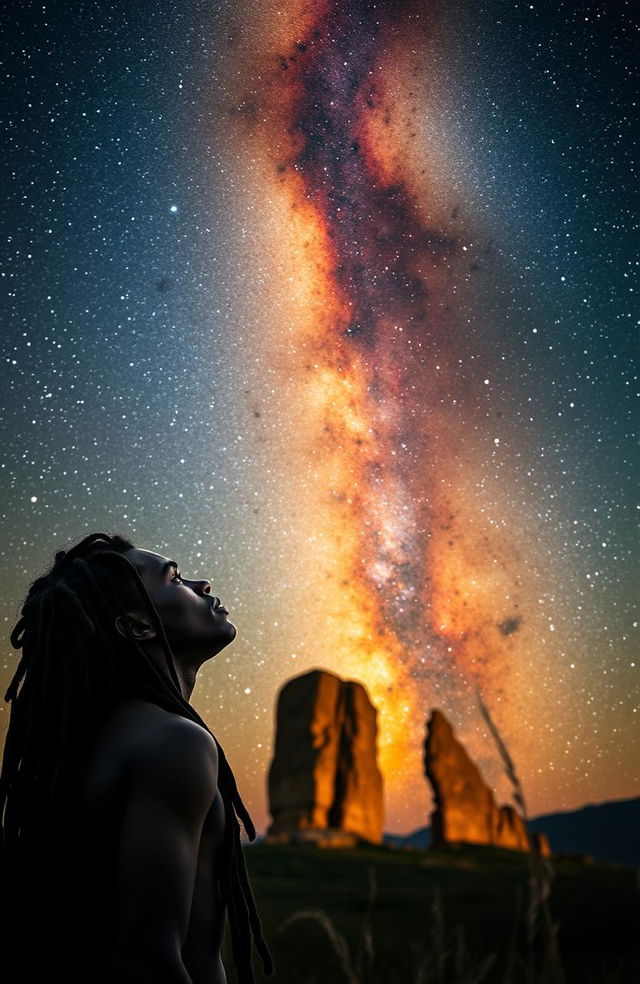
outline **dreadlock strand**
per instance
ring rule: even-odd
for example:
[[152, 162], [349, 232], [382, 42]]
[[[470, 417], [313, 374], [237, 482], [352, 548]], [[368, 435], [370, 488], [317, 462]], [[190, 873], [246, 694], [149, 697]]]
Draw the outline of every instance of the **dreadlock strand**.
[[233, 814], [230, 819], [231, 832], [229, 856], [229, 909], [232, 950], [238, 973], [239, 984], [254, 984], [254, 980], [251, 961], [250, 931], [249, 914], [242, 887], [237, 878], [237, 849], [241, 848], [239, 836], [239, 826], [236, 818]]
[[25, 624], [25, 620], [24, 615], [22, 615], [13, 630], [10, 636], [10, 641], [13, 648], [17, 649], [21, 648], [24, 636]]
[[265, 974], [269, 977], [273, 971], [273, 965], [272, 958], [262, 934], [262, 929], [248, 877], [244, 853], [238, 836], [238, 848], [234, 853], [234, 860], [237, 877], [241, 887], [243, 899], [246, 906], [253, 939], [262, 961]]
[[[30, 701], [31, 712], [25, 744], [34, 757], [35, 768], [30, 787], [35, 798], [33, 805], [33, 830], [38, 829], [43, 818], [42, 828], [49, 834], [49, 826], [44, 822], [53, 796], [55, 770], [52, 764], [64, 754], [64, 743], [66, 724], [64, 713], [57, 715], [59, 723], [57, 733], [51, 726], [51, 709], [62, 710], [58, 705], [61, 690], [66, 690], [61, 684], [67, 677], [65, 661], [61, 660], [56, 641], [59, 610], [53, 603], [52, 592], [47, 592], [43, 598], [42, 615], [48, 613], [48, 621], [37, 656], [43, 665], [41, 675], [34, 678], [34, 692]], [[33, 836], [29, 842], [29, 850], [34, 849]], [[41, 628], [45, 619], [40, 619]]]
[[243, 851], [239, 850], [236, 855], [237, 871], [243, 892], [254, 942], [262, 960], [265, 973], [269, 976], [273, 971], [273, 965], [272, 958], [262, 934], [262, 928], [250, 884]]
[[3, 846], [8, 836], [11, 841], [14, 831], [14, 826], [12, 822], [13, 813], [12, 804], [13, 800], [11, 794], [16, 781], [20, 757], [19, 750], [23, 740], [24, 730], [25, 707], [13, 704], [4, 748], [0, 789], [0, 817], [2, 824]]
[[15, 698], [20, 684], [24, 678], [27, 671], [28, 662], [23, 651], [21, 656], [15, 673], [4, 696], [5, 702], [9, 703]]
[[91, 637], [95, 636], [96, 632], [95, 626], [89, 617], [79, 597], [66, 583], [59, 581], [54, 585], [54, 591], [65, 597], [70, 603], [78, 617], [79, 623], [85, 630], [87, 636]]
[[239, 794], [235, 778], [222, 747], [218, 745], [223, 769], [230, 791], [234, 807], [240, 818], [250, 841], [254, 840], [256, 835], [255, 828], [247, 810]]
[[40, 758], [44, 757], [49, 749], [49, 741], [38, 741], [38, 737], [41, 733], [41, 727], [46, 688], [50, 674], [50, 665], [46, 621], [46, 615], [49, 608], [49, 597], [45, 595], [39, 608], [37, 622], [34, 633], [30, 635], [28, 646], [30, 674], [26, 693], [20, 693], [24, 704], [29, 697], [29, 713], [26, 718], [25, 753], [33, 746], [39, 746]]

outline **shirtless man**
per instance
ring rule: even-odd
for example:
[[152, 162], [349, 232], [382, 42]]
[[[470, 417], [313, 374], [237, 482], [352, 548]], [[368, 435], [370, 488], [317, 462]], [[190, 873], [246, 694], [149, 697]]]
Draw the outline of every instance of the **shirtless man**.
[[[45, 940], [44, 953], [25, 953], [14, 980], [32, 980], [25, 972], [42, 974], [57, 965], [63, 979], [124, 984], [224, 984], [226, 978], [220, 954], [228, 914], [239, 981], [251, 983], [251, 935], [269, 973], [270, 961], [246, 878], [236, 812], [251, 836], [256, 836], [222, 749], [189, 703], [200, 666], [234, 640], [236, 629], [208, 581], [183, 579], [175, 562], [151, 551], [137, 549], [123, 539], [96, 533], [57, 558], [52, 570], [33, 584], [11, 640], [24, 654], [7, 696], [13, 706], [3, 765], [2, 792], [4, 847], [3, 863], [16, 899], [11, 926], [24, 940], [22, 950], [38, 939]], [[72, 890], [60, 916], [62, 884]], [[43, 756], [44, 742], [56, 747], [57, 755]], [[16, 823], [16, 811], [31, 801], [31, 807]], [[45, 672], [48, 664], [65, 672]]]

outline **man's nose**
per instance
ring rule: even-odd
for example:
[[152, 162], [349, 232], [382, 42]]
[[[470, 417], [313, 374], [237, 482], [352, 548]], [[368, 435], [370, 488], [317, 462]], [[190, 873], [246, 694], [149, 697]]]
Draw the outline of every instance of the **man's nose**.
[[211, 583], [207, 580], [201, 580], [192, 582], [196, 593], [203, 595], [207, 595], [211, 594]]

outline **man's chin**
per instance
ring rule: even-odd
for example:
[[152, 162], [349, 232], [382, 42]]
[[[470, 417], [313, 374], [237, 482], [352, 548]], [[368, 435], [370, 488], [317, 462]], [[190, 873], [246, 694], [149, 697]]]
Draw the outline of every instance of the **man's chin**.
[[226, 620], [223, 626], [220, 627], [216, 635], [216, 644], [215, 655], [232, 642], [236, 638], [237, 630], [235, 624], [227, 620]]

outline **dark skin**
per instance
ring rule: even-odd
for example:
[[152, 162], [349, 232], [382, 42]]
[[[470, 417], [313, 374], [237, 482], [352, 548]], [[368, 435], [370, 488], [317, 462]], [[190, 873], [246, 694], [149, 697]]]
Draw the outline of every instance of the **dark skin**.
[[[209, 733], [198, 724], [143, 700], [130, 700], [119, 704], [102, 734], [88, 769], [86, 799], [94, 841], [97, 878], [112, 876], [115, 909], [113, 969], [109, 981], [120, 984], [222, 984], [227, 982], [220, 952], [224, 932], [225, 912], [216, 878], [224, 829], [224, 808], [217, 786], [218, 766], [217, 746]], [[164, 627], [174, 658], [174, 664], [184, 698], [189, 701], [200, 665], [212, 658], [233, 640], [237, 631], [206, 580], [193, 581], [182, 578], [175, 563], [150, 551], [132, 549], [124, 556], [136, 566]], [[116, 626], [121, 635], [132, 635], [166, 673], [166, 658], [151, 617], [140, 606], [117, 618]], [[114, 835], [111, 809], [118, 802], [118, 825]]]

